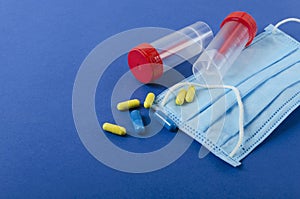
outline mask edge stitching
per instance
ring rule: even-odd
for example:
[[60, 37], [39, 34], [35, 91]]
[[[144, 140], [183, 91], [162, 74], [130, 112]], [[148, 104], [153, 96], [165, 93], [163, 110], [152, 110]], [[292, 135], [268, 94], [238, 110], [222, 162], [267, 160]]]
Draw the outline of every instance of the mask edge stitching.
[[[245, 154], [254, 149], [253, 147], [256, 147], [256, 144], [261, 142], [263, 137], [270, 135], [269, 133], [272, 132], [273, 128], [279, 123], [281, 122], [282, 118], [285, 118], [285, 116], [291, 114], [289, 113], [295, 109], [295, 107], [299, 106], [300, 101], [299, 100], [291, 106], [290, 107], [287, 111], [284, 112], [276, 122], [271, 125], [263, 135], [261, 135], [257, 141], [251, 145], [246, 149], [242, 146], [240, 147], [245, 151], [238, 156], [235, 158], [239, 159], [245, 155]], [[284, 105], [273, 114], [272, 117], [267, 120], [256, 132], [252, 137], [247, 140], [249, 140], [253, 139], [263, 128], [265, 126], [271, 122], [271, 119], [277, 115], [279, 111], [289, 104], [295, 97], [300, 94], [300, 92], [296, 92], [298, 93], [296, 94], [288, 100], [287, 101]]]
[[[230, 157], [223, 149], [215, 144], [209, 139], [205, 137], [201, 133], [196, 134], [197, 130], [192, 127], [185, 124], [179, 120], [175, 118], [173, 113], [167, 108], [165, 107], [167, 114], [170, 118], [177, 121], [178, 125], [183, 127], [183, 129], [190, 129], [194, 132], [192, 133], [185, 133], [190, 136], [195, 140], [197, 140], [194, 138], [198, 137], [202, 140], [201, 144], [204, 143], [209, 146], [211, 152], [221, 159], [223, 159], [216, 154], [220, 153], [219, 154], [221, 153], [225, 158], [229, 160], [229, 162], [227, 161], [225, 161], [229, 163], [230, 161], [234, 162], [236, 165], [240, 165], [241, 163], [235, 158]], [[174, 118], [176, 119], [173, 119]]]
[[[275, 98], [284, 93], [287, 89], [291, 88], [291, 86], [295, 85], [300, 83], [298, 79], [297, 82], [294, 82], [288, 85], [285, 86], [287, 87], [284, 87], [283, 91], [279, 92], [275, 97], [274, 99], [271, 100], [271, 104], [273, 102]], [[227, 144], [237, 133], [235, 133], [235, 134], [231, 136], [221, 145], [219, 146], [221, 147]], [[248, 142], [255, 137], [256, 134], [259, 133], [258, 131], [257, 133], [253, 134], [250, 138], [246, 139], [244, 143]], [[230, 110], [231, 108], [235, 108], [237, 106], [237, 102], [236, 101], [227, 109]], [[295, 95], [297, 95], [298, 91], [297, 93], [292, 96], [289, 100], [288, 100], [283, 104], [288, 103], [286, 102], [293, 99], [291, 98], [297, 97]], [[300, 62], [295, 62], [297, 63], [291, 64], [291, 67], [294, 66]], [[250, 124], [245, 122], [244, 125], [245, 127], [249, 125]], [[274, 112], [276, 112], [283, 108], [284, 107], [281, 107]], [[224, 114], [218, 118], [220, 119], [220, 118], [225, 116], [225, 114]], [[247, 95], [242, 96], [242, 98], [247, 97], [248, 93]], [[282, 71], [284, 71], [290, 68], [287, 68]], [[266, 83], [267, 82], [262, 82], [262, 84]], [[260, 127], [259, 129], [262, 128], [264, 127]], [[271, 79], [267, 79], [268, 81]], [[266, 125], [268, 124], [264, 124], [264, 126]], [[249, 91], [244, 92], [246, 93]], [[282, 72], [281, 70], [280, 74]], [[261, 85], [260, 83], [259, 87]]]

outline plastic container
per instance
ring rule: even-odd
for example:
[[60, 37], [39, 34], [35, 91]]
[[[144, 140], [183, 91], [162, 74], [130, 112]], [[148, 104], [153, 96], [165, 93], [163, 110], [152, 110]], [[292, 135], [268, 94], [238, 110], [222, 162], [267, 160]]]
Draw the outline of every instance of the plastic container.
[[210, 28], [206, 23], [202, 22], [197, 22], [180, 30], [172, 33], [157, 40], [151, 43], [144, 43], [137, 46], [130, 50], [128, 54], [128, 64], [132, 73], [140, 82], [145, 83], [149, 83], [157, 79], [162, 76], [164, 72], [195, 56], [200, 54], [207, 46], [213, 37], [213, 33]]
[[243, 49], [251, 43], [255, 36], [257, 31], [256, 21], [247, 13], [238, 11], [230, 14], [225, 18], [221, 25], [221, 29], [215, 37], [201, 55], [198, 59], [193, 66], [193, 74], [197, 79], [206, 78], [218, 76], [221, 80], [226, 73], [240, 54]]

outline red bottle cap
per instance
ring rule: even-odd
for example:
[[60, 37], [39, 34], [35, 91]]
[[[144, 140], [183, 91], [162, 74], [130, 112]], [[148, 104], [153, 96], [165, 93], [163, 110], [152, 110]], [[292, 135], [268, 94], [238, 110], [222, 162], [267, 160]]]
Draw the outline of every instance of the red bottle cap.
[[238, 12], [233, 12], [226, 17], [223, 21], [221, 25], [221, 28], [226, 23], [230, 21], [236, 21], [241, 23], [248, 28], [249, 36], [248, 42], [247, 42], [246, 46], [247, 46], [251, 43], [255, 36], [257, 31], [257, 26], [255, 21], [253, 17], [247, 13], [246, 12], [236, 11]]
[[151, 45], [147, 43], [144, 43], [137, 46], [130, 50], [128, 54], [128, 64], [130, 68], [131, 71], [136, 78], [137, 79], [143, 83], [149, 83], [156, 79], [158, 79], [163, 73], [163, 63], [156, 49]]

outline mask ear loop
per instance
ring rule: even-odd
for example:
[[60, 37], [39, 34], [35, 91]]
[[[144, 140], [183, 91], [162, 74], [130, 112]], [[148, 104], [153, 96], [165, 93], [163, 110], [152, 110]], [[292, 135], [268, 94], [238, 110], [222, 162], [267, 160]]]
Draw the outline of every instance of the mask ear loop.
[[162, 107], [164, 107], [166, 103], [167, 100], [172, 92], [180, 87], [188, 85], [188, 86], [192, 86], [210, 89], [218, 89], [222, 88], [231, 89], [235, 94], [239, 108], [239, 137], [238, 141], [236, 145], [229, 155], [231, 157], [233, 157], [234, 156], [241, 145], [243, 141], [244, 135], [244, 109], [242, 99], [239, 91], [236, 87], [227, 85], [208, 85], [193, 83], [186, 82], [182, 82], [175, 85], [170, 88], [169, 89], [162, 101]]
[[300, 19], [298, 18], [288, 18], [286, 19], [285, 19], [277, 23], [274, 27], [273, 32], [277, 29], [279, 29], [277, 28], [283, 24], [287, 23], [288, 22], [293, 22], [291, 21], [300, 23]]

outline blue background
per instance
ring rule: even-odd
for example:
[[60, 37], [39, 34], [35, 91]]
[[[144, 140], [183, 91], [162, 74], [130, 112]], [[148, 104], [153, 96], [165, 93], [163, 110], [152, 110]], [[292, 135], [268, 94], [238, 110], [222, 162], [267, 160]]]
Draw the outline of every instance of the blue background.
[[[243, 10], [249, 12], [257, 21], [259, 33], [270, 23], [275, 23], [287, 17], [299, 17], [300, 0], [275, 1], [271, 0], [235, 1], [222, 0], [148, 1], [107, 1], [61, 0], [52, 1], [46, 0], [34, 1], [0, 0], [0, 108], [0, 198], [130, 198], [178, 198], [200, 197], [205, 198], [236, 197], [251, 198], [295, 198], [300, 196], [299, 182], [300, 176], [300, 161], [299, 157], [300, 127], [299, 120], [300, 108], [293, 112], [276, 130], [271, 136], [243, 161], [243, 166], [234, 168], [210, 154], [202, 160], [198, 159], [199, 144], [194, 142], [184, 155], [172, 164], [160, 170], [151, 173], [137, 174], [124, 173], [105, 166], [90, 155], [79, 139], [72, 117], [72, 90], [76, 74], [83, 60], [96, 45], [110, 36], [132, 28], [151, 26], [168, 28], [176, 30], [199, 20], [207, 22], [216, 33], [223, 18], [232, 11]], [[300, 26], [294, 22], [280, 28], [300, 41]], [[123, 70], [115, 70], [119, 76], [126, 67], [126, 62], [117, 62]], [[169, 134], [162, 136], [161, 144], [171, 139], [173, 135]], [[101, 120], [112, 119], [110, 114], [101, 114]], [[106, 99], [97, 98], [97, 104], [108, 104]], [[113, 82], [101, 81], [99, 87], [108, 85]], [[117, 142], [124, 138], [108, 135]], [[143, 145], [137, 148], [143, 150]]]

